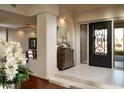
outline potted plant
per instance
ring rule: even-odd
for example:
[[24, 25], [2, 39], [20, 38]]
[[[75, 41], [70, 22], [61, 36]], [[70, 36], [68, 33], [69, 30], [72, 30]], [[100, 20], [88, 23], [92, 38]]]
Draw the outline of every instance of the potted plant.
[[28, 70], [28, 67], [27, 69], [25, 65], [27, 60], [27, 59], [25, 55], [22, 51], [23, 51], [21, 47], [20, 43], [16, 42], [5, 42], [4, 40], [0, 40], [0, 87], [1, 85], [3, 89], [6, 88], [18, 88], [22, 81], [24, 81], [28, 78], [29, 78], [30, 73], [31, 75], [31, 71]]

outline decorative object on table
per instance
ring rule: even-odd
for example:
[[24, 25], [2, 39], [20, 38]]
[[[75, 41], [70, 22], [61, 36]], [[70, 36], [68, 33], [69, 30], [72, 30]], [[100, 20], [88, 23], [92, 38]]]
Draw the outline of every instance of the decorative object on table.
[[57, 47], [59, 48], [67, 48], [69, 47], [65, 44], [62, 44]]
[[30, 49], [27, 51], [29, 60], [31, 58], [32, 59], [33, 57], [33, 53], [31, 49]]
[[35, 49], [30, 49], [26, 51], [26, 55], [28, 59], [33, 59], [37, 58], [37, 50]]
[[28, 58], [27, 62], [30, 62], [33, 58], [33, 52], [30, 48], [27, 52], [26, 50], [26, 57]]
[[26, 62], [27, 58], [26, 57], [24, 53], [23, 55], [22, 49], [20, 43], [16, 42], [7, 42], [3, 40], [0, 40], [0, 86], [4, 87], [3, 88], [3, 89], [8, 88], [18, 88], [21, 83], [22, 82], [26, 80], [28, 78], [29, 78], [30, 73], [31, 75], [31, 71], [27, 70], [29, 69], [25, 67]]
[[59, 43], [58, 48], [64, 48], [71, 49], [71, 43], [69, 42], [64, 42], [60, 44]]
[[72, 48], [71, 45], [71, 41], [67, 42], [66, 43], [66, 44], [70, 50]]

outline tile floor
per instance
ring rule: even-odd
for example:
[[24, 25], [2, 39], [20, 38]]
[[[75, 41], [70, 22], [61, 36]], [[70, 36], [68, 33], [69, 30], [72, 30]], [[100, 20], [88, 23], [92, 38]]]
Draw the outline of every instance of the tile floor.
[[112, 85], [120, 87], [124, 87], [124, 70], [113, 69], [100, 67], [89, 66], [86, 64], [80, 64], [78, 65], [77, 65], [74, 67], [67, 69], [63, 71], [58, 71], [59, 74], [64, 74], [62, 75], [70, 76], [76, 78], [82, 79], [83, 80], [87, 80], [94, 81], [98, 83], [100, 83]]
[[115, 68], [118, 68], [123, 69], [124, 67], [124, 63], [121, 61], [115, 61]]

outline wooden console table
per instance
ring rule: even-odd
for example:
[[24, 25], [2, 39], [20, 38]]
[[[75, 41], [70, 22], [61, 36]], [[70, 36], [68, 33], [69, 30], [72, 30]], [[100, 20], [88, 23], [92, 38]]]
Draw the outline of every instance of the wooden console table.
[[74, 66], [74, 62], [73, 57], [74, 50], [73, 49], [59, 48], [57, 50], [57, 67], [59, 70], [63, 70], [70, 67]]

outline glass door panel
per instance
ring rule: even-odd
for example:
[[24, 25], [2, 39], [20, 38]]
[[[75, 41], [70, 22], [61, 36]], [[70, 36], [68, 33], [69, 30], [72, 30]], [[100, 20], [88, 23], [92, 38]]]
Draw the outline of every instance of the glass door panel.
[[96, 29], [95, 32], [95, 54], [98, 55], [106, 55], [107, 53], [107, 29]]
[[114, 67], [117, 68], [124, 68], [124, 56], [123, 58], [124, 50], [124, 28], [115, 28], [114, 31], [114, 43], [115, 41], [114, 46], [114, 59], [115, 63], [114, 61]]

